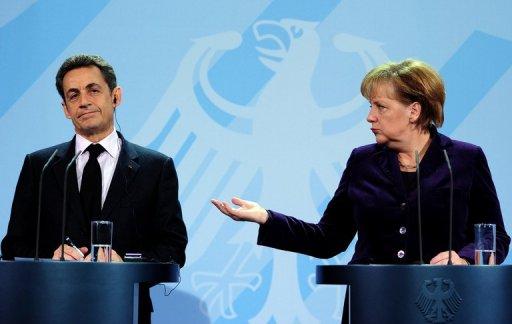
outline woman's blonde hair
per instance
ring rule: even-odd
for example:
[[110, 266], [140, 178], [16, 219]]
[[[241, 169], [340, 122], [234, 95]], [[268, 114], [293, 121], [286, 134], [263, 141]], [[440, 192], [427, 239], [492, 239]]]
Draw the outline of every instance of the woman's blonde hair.
[[442, 126], [444, 119], [444, 114], [443, 109], [445, 98], [445, 90], [443, 81], [440, 75], [431, 67], [427, 64], [421, 61], [413, 59], [407, 59], [401, 62], [389, 62], [376, 67], [367, 73], [361, 84], [361, 93], [366, 99], [370, 100], [377, 86], [385, 83], [392, 84], [396, 99], [405, 104], [417, 102], [421, 105], [421, 112], [417, 123], [420, 127], [428, 129], [431, 124], [438, 128]]

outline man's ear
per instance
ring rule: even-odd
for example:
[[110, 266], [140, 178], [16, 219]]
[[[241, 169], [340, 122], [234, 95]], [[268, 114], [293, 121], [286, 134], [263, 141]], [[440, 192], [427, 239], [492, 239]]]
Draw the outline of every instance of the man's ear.
[[411, 111], [410, 118], [410, 122], [412, 123], [416, 123], [420, 117], [422, 108], [420, 103], [416, 102], [413, 102], [410, 107]]
[[120, 105], [122, 101], [122, 89], [118, 86], [112, 90], [112, 101], [113, 107], [114, 109]]
[[69, 119], [71, 119], [71, 115], [69, 113], [66, 105], [64, 101], [62, 101], [61, 104], [62, 108], [66, 118]]

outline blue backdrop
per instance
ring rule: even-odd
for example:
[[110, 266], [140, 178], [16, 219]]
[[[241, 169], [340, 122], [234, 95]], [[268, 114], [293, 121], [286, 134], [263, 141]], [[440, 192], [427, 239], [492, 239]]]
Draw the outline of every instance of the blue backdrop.
[[315, 285], [314, 271], [317, 264], [343, 264], [349, 261], [353, 248], [327, 261], [255, 246], [257, 225], [233, 222], [212, 208], [209, 198], [229, 199], [234, 194], [259, 202], [263, 205], [313, 222], [318, 219], [336, 187], [350, 152], [354, 147], [375, 141], [365, 120], [369, 105], [359, 94], [359, 84], [366, 71], [380, 63], [412, 57], [425, 60], [441, 71], [447, 85], [446, 122], [440, 132], [482, 146], [486, 152], [502, 205], [507, 229], [511, 232], [512, 186], [510, 132], [510, 90], [512, 83], [512, 30], [510, 1], [407, 1], [278, 0], [242, 1], [235, 0], [153, 1], [149, 4], [139, 1], [50, 1], [21, 0], [0, 2], [0, 135], [3, 152], [0, 171], [0, 235], [5, 233], [17, 178], [25, 153], [71, 139], [74, 130], [60, 109], [60, 99], [54, 87], [54, 76], [63, 59], [79, 52], [102, 54], [114, 67], [125, 96], [117, 116], [121, 131], [128, 139], [174, 157], [180, 181], [180, 198], [190, 238], [181, 285], [168, 296], [164, 296], [174, 285], [158, 286], [151, 291], [155, 307], [154, 323], [180, 322], [339, 323], [344, 289]]

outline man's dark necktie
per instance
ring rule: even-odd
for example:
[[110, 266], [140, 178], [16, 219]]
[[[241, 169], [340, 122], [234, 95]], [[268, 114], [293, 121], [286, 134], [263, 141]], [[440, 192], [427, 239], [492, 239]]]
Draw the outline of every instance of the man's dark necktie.
[[92, 220], [99, 219], [101, 211], [102, 180], [101, 169], [97, 159], [97, 158], [105, 149], [99, 144], [92, 144], [87, 147], [86, 151], [89, 152], [89, 158], [84, 168], [82, 178], [80, 194], [82, 206], [86, 219], [89, 223]]

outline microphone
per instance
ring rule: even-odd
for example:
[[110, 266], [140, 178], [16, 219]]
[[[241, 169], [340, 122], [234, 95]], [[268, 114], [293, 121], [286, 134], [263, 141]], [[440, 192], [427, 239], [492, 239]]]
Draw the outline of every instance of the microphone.
[[56, 155], [59, 149], [55, 149], [55, 150], [50, 157], [46, 162], [43, 167], [41, 173], [39, 181], [38, 205], [37, 215], [36, 232], [36, 237], [35, 254], [34, 261], [39, 261], [39, 250], [40, 230], [40, 226], [42, 206], [42, 198], [43, 180], [46, 170]]
[[452, 231], [453, 215], [453, 176], [451, 164], [447, 153], [445, 149], [443, 149], [443, 151], [447, 166], [449, 171], [450, 177], [450, 195], [449, 216], [449, 250], [448, 265], [452, 265], [452, 239], [453, 235]]
[[420, 264], [424, 264], [423, 258], [422, 239], [422, 227], [421, 206], [421, 200], [420, 179], [420, 161], [419, 154], [417, 150], [415, 150], [416, 175], [417, 189], [417, 203], [418, 209], [417, 213], [418, 217], [418, 228], [419, 236], [418, 234], [419, 252]]
[[83, 151], [79, 151], [71, 160], [66, 167], [65, 173], [64, 176], [64, 182], [63, 189], [64, 187], [63, 200], [62, 222], [62, 227], [61, 248], [61, 252], [60, 261], [64, 261], [64, 254], [65, 232], [66, 223], [67, 211], [67, 187], [69, 170], [77, 158], [82, 152]]

